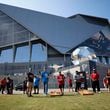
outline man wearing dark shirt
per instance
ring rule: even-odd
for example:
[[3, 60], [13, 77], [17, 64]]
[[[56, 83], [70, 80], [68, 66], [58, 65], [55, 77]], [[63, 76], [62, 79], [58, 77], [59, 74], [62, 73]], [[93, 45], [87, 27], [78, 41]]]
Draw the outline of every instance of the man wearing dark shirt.
[[33, 84], [34, 74], [30, 72], [28, 73], [27, 74], [27, 96], [30, 96], [28, 97], [32, 96], [31, 93], [32, 95], [32, 90]]
[[26, 78], [23, 82], [23, 92], [24, 94], [27, 93], [27, 76]]
[[76, 72], [75, 79], [75, 92], [78, 92], [81, 88], [81, 81], [80, 78], [81, 80], [80, 74], [77, 70]]

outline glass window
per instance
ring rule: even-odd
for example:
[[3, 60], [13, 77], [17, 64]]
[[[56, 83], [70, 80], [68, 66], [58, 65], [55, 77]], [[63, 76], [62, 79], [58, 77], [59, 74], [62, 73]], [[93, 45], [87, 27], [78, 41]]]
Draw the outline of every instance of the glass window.
[[15, 62], [28, 62], [29, 60], [29, 46], [24, 46], [22, 47], [17, 47], [16, 53]]
[[102, 62], [105, 64], [107, 64], [105, 57], [102, 57]]
[[104, 57], [105, 59], [106, 64], [109, 64], [109, 58], [108, 57]]
[[6, 15], [4, 13], [0, 11], [0, 17]]
[[11, 49], [5, 49], [7, 50], [2, 50], [0, 54], [0, 63], [9, 62], [9, 63], [13, 61], [13, 50]]
[[9, 17], [7, 15], [5, 16], [0, 16], [0, 24], [5, 23], [11, 23], [13, 20]]
[[100, 62], [98, 55], [97, 57], [97, 62]]
[[18, 32], [26, 30], [24, 27], [19, 24], [15, 22], [14, 25], [14, 32]]
[[54, 49], [49, 46], [48, 47], [48, 55], [49, 59], [51, 57], [58, 57], [62, 55], [60, 54]]
[[110, 64], [110, 56], [108, 59], [108, 64]]
[[32, 47], [32, 56], [31, 61], [46, 61], [47, 59], [47, 52], [46, 47], [39, 43], [40, 44], [34, 44]]
[[14, 37], [14, 41], [17, 42], [19, 42], [29, 40], [29, 32], [27, 31], [21, 31], [23, 32], [15, 33]]
[[102, 56], [99, 56], [99, 62], [102, 63], [103, 59], [102, 61]]

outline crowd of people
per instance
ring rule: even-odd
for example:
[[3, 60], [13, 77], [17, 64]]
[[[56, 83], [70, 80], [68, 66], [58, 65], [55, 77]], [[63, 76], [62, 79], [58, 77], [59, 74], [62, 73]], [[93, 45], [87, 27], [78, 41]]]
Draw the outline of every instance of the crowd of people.
[[[76, 74], [74, 78], [73, 77], [71, 74], [71, 73], [66, 74], [66, 76], [60, 71], [59, 70], [59, 74], [55, 77], [57, 80], [58, 85], [60, 93], [62, 94], [60, 95], [64, 95], [65, 82], [69, 83], [68, 84], [69, 92], [71, 91], [77, 92], [82, 89], [87, 89], [87, 84], [86, 84], [87, 82], [85, 78], [84, 72], [80, 72], [76, 71]], [[33, 86], [34, 94], [39, 94], [39, 84], [40, 80], [42, 80], [43, 86], [43, 90], [44, 90], [43, 92], [45, 96], [48, 94], [48, 84], [50, 76], [49, 71], [48, 73], [46, 69], [44, 69], [40, 74], [34, 75], [34, 74], [30, 72], [27, 75], [27, 79], [26, 77], [27, 83], [27, 89], [24, 89], [29, 97], [32, 96], [32, 88]], [[99, 74], [98, 73], [94, 68], [93, 71], [92, 71], [90, 76], [92, 83], [93, 92], [96, 93], [96, 89], [97, 87], [97, 91], [100, 92], [99, 78]], [[75, 91], [74, 91], [73, 86], [73, 82], [75, 86]]]
[[[45, 68], [44, 67], [43, 71], [38, 73], [39, 74], [34, 74], [30, 71], [31, 72], [27, 73], [27, 77], [26, 78], [23, 82], [23, 92], [25, 95], [26, 93], [28, 97], [31, 97], [32, 95], [32, 91], [33, 89], [33, 94], [39, 94], [39, 89], [40, 81], [42, 81], [43, 86], [43, 90], [44, 96], [47, 96], [48, 94], [48, 84], [50, 76], [50, 73], [46, 71], [48, 70]], [[64, 93], [65, 79], [64, 73], [63, 75], [60, 71], [59, 74], [56, 78], [58, 83], [58, 86], [60, 90], [62, 96]], [[68, 74], [67, 79], [69, 90], [69, 92], [71, 88], [73, 91], [72, 84], [73, 84], [71, 75], [69, 75]]]
[[39, 87], [40, 79], [42, 79], [43, 86], [44, 88], [43, 87], [44, 91], [44, 92], [45, 97], [48, 93], [48, 85], [49, 75], [49, 71], [48, 73], [45, 67], [43, 70], [43, 71], [35, 75], [36, 74], [33, 74], [30, 70], [28, 74], [27, 72], [27, 77], [26, 78], [23, 82], [23, 93], [25, 94], [26, 93], [28, 97], [31, 97], [32, 96], [32, 90], [34, 90], [34, 93], [33, 94], [39, 94]]
[[[40, 81], [42, 81], [43, 87], [43, 92], [46, 97], [48, 94], [48, 84], [49, 80], [51, 77], [50, 78], [50, 73], [48, 72], [46, 68], [44, 68], [42, 72], [40, 72], [37, 74], [33, 74], [31, 70], [28, 72], [26, 77], [24, 81], [23, 82], [23, 92], [25, 95], [26, 93], [28, 97], [31, 97], [32, 96], [32, 92], [33, 90], [33, 94], [39, 94], [39, 87]], [[60, 93], [62, 94], [60, 95], [64, 95], [65, 82], [69, 83], [68, 84], [69, 93], [70, 91], [72, 92], [74, 92], [72, 91], [77, 92], [83, 89], [87, 89], [86, 79], [84, 74], [82, 73], [84, 72], [80, 72], [76, 71], [74, 79], [71, 73], [67, 73], [66, 76], [60, 71], [59, 70], [59, 74], [55, 77], [57, 81]], [[4, 78], [0, 80], [0, 90], [2, 94], [6, 93], [9, 94], [13, 94], [13, 80], [9, 77], [4, 77]], [[91, 79], [92, 87], [94, 93], [98, 92], [99, 94], [100, 92], [100, 80], [99, 82], [100, 74], [95, 70], [97, 69], [93, 69], [93, 71], [91, 73], [89, 78]], [[106, 74], [104, 78], [103, 79], [103, 83], [105, 88], [107, 88], [110, 93], [110, 69], [109, 69]], [[73, 83], [75, 86], [74, 85], [75, 91], [73, 88]]]

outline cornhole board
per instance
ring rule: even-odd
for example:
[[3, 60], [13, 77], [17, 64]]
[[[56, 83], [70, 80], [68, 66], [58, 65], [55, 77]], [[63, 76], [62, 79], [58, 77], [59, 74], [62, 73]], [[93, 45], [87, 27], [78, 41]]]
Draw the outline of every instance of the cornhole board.
[[61, 93], [56, 91], [51, 91], [50, 94], [51, 97], [60, 96], [61, 96]]
[[79, 92], [78, 90], [79, 94], [84, 95], [94, 95], [94, 93], [88, 90], [79, 90]]

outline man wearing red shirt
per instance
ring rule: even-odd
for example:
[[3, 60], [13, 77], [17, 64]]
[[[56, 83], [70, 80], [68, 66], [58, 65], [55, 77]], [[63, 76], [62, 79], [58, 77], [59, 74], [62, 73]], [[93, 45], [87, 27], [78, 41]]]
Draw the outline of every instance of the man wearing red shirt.
[[3, 95], [6, 87], [7, 82], [5, 76], [1, 81], [1, 89]]
[[70, 75], [68, 78], [68, 79], [69, 91], [69, 93], [71, 88], [73, 92], [72, 83], [72, 79]]
[[64, 82], [65, 78], [63, 74], [62, 75], [60, 71], [59, 74], [57, 77], [59, 87], [62, 95], [64, 94]]
[[108, 92], [110, 92], [110, 69], [108, 69], [106, 76], [108, 89]]
[[99, 75], [95, 69], [93, 69], [93, 71], [90, 76], [92, 81], [92, 85], [93, 91], [94, 92], [96, 93], [96, 89], [97, 87], [97, 91], [100, 92], [99, 79]]

